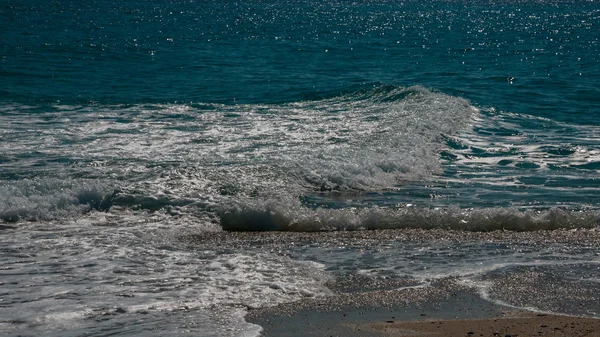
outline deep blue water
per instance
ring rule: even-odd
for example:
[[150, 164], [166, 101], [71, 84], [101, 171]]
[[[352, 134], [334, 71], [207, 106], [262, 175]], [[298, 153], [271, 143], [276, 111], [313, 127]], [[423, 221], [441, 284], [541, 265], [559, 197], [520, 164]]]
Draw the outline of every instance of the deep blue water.
[[[56, 336], [127, 335], [257, 336], [261, 328], [243, 321], [247, 310], [333, 294], [325, 282], [352, 275], [377, 278], [405, 278], [425, 288], [449, 276], [486, 299], [502, 305], [598, 317], [598, 246], [560, 243], [566, 229], [595, 234], [600, 223], [600, 9], [599, 1], [316, 1], [231, 1], [112, 0], [46, 1], [0, 1], [0, 266], [0, 333]], [[322, 232], [312, 242], [283, 244], [242, 242], [222, 230], [338, 231], [342, 230], [404, 228], [437, 228], [440, 241], [408, 243], [377, 234], [346, 246]], [[478, 242], [463, 231], [464, 241], [443, 241], [445, 231], [546, 230], [553, 241]], [[517, 298], [514, 289], [530, 294], [537, 284], [551, 284], [536, 296]], [[574, 286], [586, 289], [586, 302], [570, 293]], [[541, 282], [518, 283], [534, 276]], [[552, 291], [563, 288], [559, 302]]]
[[595, 123], [594, 116], [600, 106], [598, 91], [600, 77], [598, 24], [600, 6], [594, 1], [354, 1], [106, 1], [21, 1], [17, 3], [4, 3], [0, 9], [2, 57], [0, 99], [30, 104], [39, 102], [136, 104], [141, 103], [277, 103], [329, 97], [382, 84], [403, 86], [420, 85], [468, 99], [477, 105], [569, 121]]

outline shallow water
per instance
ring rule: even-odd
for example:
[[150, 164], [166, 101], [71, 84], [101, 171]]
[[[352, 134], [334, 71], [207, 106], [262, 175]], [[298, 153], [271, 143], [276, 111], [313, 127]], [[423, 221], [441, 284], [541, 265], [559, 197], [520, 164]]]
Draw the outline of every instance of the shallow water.
[[[380, 290], [422, 289], [423, 293], [431, 293], [430, 300], [444, 301], [434, 295], [448, 281], [496, 305], [542, 312], [599, 317], [598, 296], [600, 261], [597, 248], [600, 237], [597, 230], [475, 233], [441, 230], [397, 230], [317, 233], [234, 233], [201, 231], [155, 216], [154, 222], [142, 221], [125, 226], [90, 217], [70, 224], [44, 223], [23, 225], [19, 230], [4, 230], [7, 240], [3, 243], [2, 320], [0, 328], [4, 334], [85, 335], [151, 335], [178, 334], [199, 336], [229, 336], [258, 335], [261, 327], [244, 322], [246, 311], [309, 299], [328, 297], [334, 298], [346, 293], [357, 295]], [[414, 300], [409, 297], [369, 304], [392, 305]]]

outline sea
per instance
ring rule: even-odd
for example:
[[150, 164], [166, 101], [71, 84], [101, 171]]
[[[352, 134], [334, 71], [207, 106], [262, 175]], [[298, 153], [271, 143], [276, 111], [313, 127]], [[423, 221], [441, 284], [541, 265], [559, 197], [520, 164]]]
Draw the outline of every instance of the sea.
[[[249, 310], [337, 295], [331, 284], [348, 277], [407, 279], [422, 288], [448, 276], [477, 291], [483, 299], [512, 308], [600, 318], [600, 248], [594, 243], [561, 242], [561, 236], [600, 232], [600, 2], [592, 0], [269, 0], [22, 0], [0, 2], [0, 334], [7, 336], [260, 336], [263, 328], [244, 319]], [[551, 242], [471, 239], [484, 233], [543, 233]], [[396, 240], [404, 230], [437, 239]], [[542, 297], [526, 293], [537, 284], [546, 286]], [[335, 240], [359, 234], [361, 241]], [[546, 306], [567, 301], [580, 305]], [[585, 295], [567, 289], [586, 288]]]

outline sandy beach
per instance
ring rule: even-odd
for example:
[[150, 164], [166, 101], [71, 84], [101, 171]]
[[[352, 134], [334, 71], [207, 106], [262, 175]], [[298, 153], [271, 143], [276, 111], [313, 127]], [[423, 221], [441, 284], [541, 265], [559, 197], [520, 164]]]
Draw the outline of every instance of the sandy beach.
[[442, 320], [433, 319], [422, 321], [393, 321], [369, 323], [352, 327], [368, 335], [370, 331], [376, 334], [382, 333], [389, 336], [442, 336], [446, 337], [479, 336], [500, 336], [504, 337], [515, 336], [567, 336], [571, 337], [600, 336], [600, 320], [591, 318], [548, 315], [523, 312], [514, 312], [515, 317], [496, 317], [484, 319]]
[[[273, 315], [268, 318], [263, 317], [261, 322], [264, 329], [263, 336], [361, 336], [428, 337], [441, 336], [445, 337], [498, 336], [504, 337], [529, 336], [600, 337], [600, 319], [580, 317], [540, 314], [526, 311], [512, 310], [498, 313], [488, 318], [442, 319], [436, 318], [440, 316], [447, 316], [447, 312], [439, 315], [420, 313], [417, 318], [406, 320], [402, 317], [394, 316], [384, 310], [372, 308], [361, 312], [353, 311], [336, 315], [331, 312], [317, 310], [311, 314], [305, 311], [287, 316], [287, 320], [280, 316]], [[415, 316], [416, 311], [409, 308], [403, 316]], [[469, 316], [469, 314], [457, 313], [461, 316]], [[354, 318], [358, 323], [351, 322]]]
[[445, 337], [498, 336], [504, 337], [527, 336], [593, 337], [600, 336], [600, 319], [556, 314], [515, 309], [482, 299], [478, 294], [449, 278], [424, 287], [413, 287], [409, 284], [391, 283], [385, 280], [371, 285], [370, 291], [357, 291], [365, 286], [362, 279], [346, 279], [329, 285], [338, 292], [335, 296], [286, 304], [271, 308], [251, 310], [246, 319], [263, 327], [262, 336], [295, 337], [304, 336], [345, 336], [356, 337], [371, 336], [418, 337], [441, 336]]

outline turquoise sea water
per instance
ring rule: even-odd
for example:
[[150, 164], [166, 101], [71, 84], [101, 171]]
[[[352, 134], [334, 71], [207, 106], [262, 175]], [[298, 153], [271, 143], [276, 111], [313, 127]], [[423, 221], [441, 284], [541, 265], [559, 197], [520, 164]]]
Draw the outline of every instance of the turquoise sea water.
[[[243, 310], [329, 294], [324, 282], [338, 274], [341, 253], [316, 239], [317, 248], [283, 255], [213, 246], [187, 247], [178, 237], [227, 230], [278, 230], [307, 231], [403, 228], [435, 228], [473, 231], [598, 228], [600, 213], [600, 4], [596, 1], [129, 1], [38, 1], [0, 2], [0, 214], [4, 271], [1, 331], [71, 331], [74, 336], [89, 328], [89, 318], [108, 317], [97, 330], [145, 335], [159, 324], [158, 335], [194, 323], [184, 334], [218, 336], [254, 334], [258, 328], [243, 322]], [[505, 265], [536, 265], [540, 253], [552, 274], [578, 262], [592, 284], [598, 280], [598, 257], [594, 249], [535, 251], [521, 260], [499, 248], [484, 245], [434, 248], [459, 251], [483, 262], [479, 273], [506, 271]], [[373, 248], [380, 257], [358, 263], [356, 270], [371, 270], [374, 262], [382, 270], [409, 262], [387, 256], [410, 256], [410, 249], [393, 245], [384, 249]], [[444, 266], [453, 259], [450, 253], [447, 261], [425, 259], [425, 266], [447, 276]], [[119, 331], [145, 313], [155, 318], [147, 324]], [[420, 279], [414, 269], [404, 275]], [[35, 289], [29, 297], [24, 289]]]

